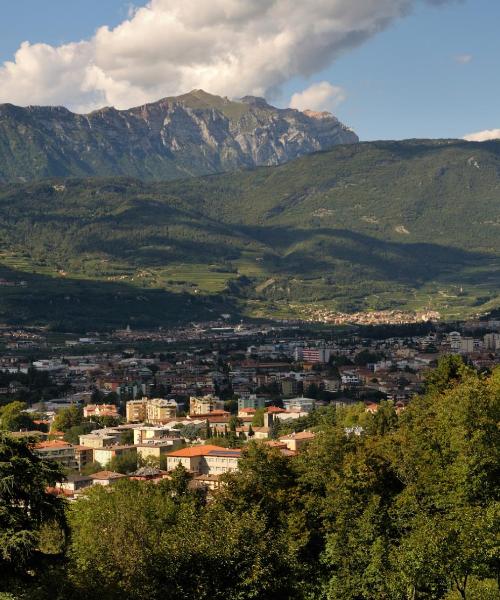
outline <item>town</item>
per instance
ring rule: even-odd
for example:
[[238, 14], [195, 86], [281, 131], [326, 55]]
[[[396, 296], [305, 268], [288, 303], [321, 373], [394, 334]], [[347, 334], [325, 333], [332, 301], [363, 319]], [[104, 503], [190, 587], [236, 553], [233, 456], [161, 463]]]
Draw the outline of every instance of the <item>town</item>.
[[163, 331], [134, 331], [129, 327], [110, 333], [89, 332], [86, 336], [69, 335], [54, 337], [44, 329], [2, 329], [4, 349], [0, 359], [0, 417], [3, 429], [10, 430], [13, 436], [34, 438], [34, 450], [41, 458], [63, 464], [67, 478], [51, 491], [73, 501], [93, 485], [108, 485], [125, 478], [149, 481], [165, 480], [180, 464], [191, 477], [190, 486], [209, 491], [219, 488], [226, 474], [237, 470], [243, 449], [250, 440], [278, 449], [284, 456], [296, 456], [313, 437], [318, 416], [338, 407], [361, 406], [366, 413], [376, 413], [382, 401], [390, 401], [398, 414], [422, 391], [426, 374], [443, 355], [457, 354], [479, 371], [491, 370], [500, 360], [500, 320], [491, 315], [480, 319], [449, 325], [429, 321], [400, 328], [308, 329], [303, 325], [228, 324], [226, 320]]

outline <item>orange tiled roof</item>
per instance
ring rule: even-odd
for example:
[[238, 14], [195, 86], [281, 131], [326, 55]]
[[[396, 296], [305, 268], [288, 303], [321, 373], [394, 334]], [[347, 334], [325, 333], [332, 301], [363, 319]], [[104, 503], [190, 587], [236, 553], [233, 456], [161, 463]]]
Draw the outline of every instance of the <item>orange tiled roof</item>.
[[60, 440], [49, 440], [51, 441], [40, 442], [36, 443], [34, 447], [37, 449], [50, 448], [55, 448], [72, 447], [70, 446], [72, 445], [67, 442]]
[[269, 406], [267, 410], [268, 413], [282, 413], [287, 412], [283, 409], [275, 406]]
[[291, 440], [295, 439], [296, 440], [313, 439], [315, 436], [315, 434], [311, 432], [304, 431], [302, 432], [294, 433], [284, 436], [281, 437], [280, 440]]
[[188, 448], [181, 449], [168, 454], [169, 457], [191, 457], [202, 456], [207, 454], [212, 451], [223, 450], [220, 446], [205, 444], [207, 445], [201, 445]]

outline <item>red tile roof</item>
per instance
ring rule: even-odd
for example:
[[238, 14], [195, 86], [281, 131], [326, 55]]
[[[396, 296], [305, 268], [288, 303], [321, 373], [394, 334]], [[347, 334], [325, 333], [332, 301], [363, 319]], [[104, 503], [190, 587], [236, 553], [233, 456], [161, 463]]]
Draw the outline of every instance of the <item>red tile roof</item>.
[[170, 457], [194, 457], [206, 455], [212, 451], [224, 449], [219, 446], [212, 445], [206, 444], [207, 445], [202, 445], [185, 448], [172, 452], [167, 455]]

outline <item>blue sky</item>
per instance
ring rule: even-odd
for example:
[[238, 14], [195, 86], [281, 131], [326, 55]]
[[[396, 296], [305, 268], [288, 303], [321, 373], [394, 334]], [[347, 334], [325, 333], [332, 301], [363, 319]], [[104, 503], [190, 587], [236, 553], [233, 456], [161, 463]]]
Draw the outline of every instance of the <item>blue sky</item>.
[[[411, 15], [395, 21], [384, 31], [367, 40], [362, 46], [346, 51], [330, 65], [309, 78], [294, 77], [283, 84], [283, 96], [275, 101], [285, 106], [292, 94], [317, 82], [326, 81], [345, 90], [346, 99], [335, 108], [336, 115], [358, 133], [362, 139], [399, 139], [411, 137], [461, 137], [467, 133], [500, 127], [500, 36], [497, 31], [500, 21], [500, 3], [496, 0], [466, 0], [437, 7], [419, 4]], [[122, 0], [18, 0], [4, 4], [0, 41], [0, 62], [11, 60], [22, 42], [45, 43], [55, 46], [92, 37], [97, 27], [107, 25], [111, 28], [126, 19], [130, 3]]]

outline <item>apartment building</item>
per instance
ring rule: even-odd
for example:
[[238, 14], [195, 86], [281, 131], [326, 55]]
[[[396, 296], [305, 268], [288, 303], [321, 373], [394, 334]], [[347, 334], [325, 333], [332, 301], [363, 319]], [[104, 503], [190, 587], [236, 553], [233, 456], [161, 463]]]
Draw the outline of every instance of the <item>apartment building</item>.
[[500, 350], [500, 333], [488, 333], [483, 338], [485, 350], [494, 351]]
[[296, 347], [294, 353], [294, 357], [296, 361], [302, 361], [306, 363], [310, 363], [315, 364], [320, 363], [324, 364], [328, 362], [333, 351], [329, 348], [308, 348]]
[[93, 458], [94, 462], [97, 462], [104, 466], [108, 464], [113, 458], [121, 456], [128, 454], [137, 454], [137, 447], [129, 445], [117, 445], [111, 446], [98, 448], [94, 448], [93, 454]]
[[146, 405], [147, 399], [143, 398], [141, 399], [128, 401], [126, 404], [126, 419], [128, 423], [138, 423], [146, 421]]
[[265, 407], [265, 402], [266, 398], [262, 396], [258, 396], [255, 394], [251, 394], [247, 395], [242, 395], [238, 400], [238, 413], [243, 412], [247, 409], [251, 409], [255, 410]]
[[61, 463], [64, 466], [70, 468], [77, 468], [77, 464], [74, 447], [70, 444], [61, 440], [50, 440], [52, 441], [47, 441], [36, 443], [33, 448], [34, 452], [41, 458], [46, 460], [50, 460]]
[[144, 459], [152, 458], [158, 460], [182, 445], [184, 441], [180, 438], [175, 439], [153, 440], [141, 443], [136, 446], [138, 456]]
[[189, 471], [193, 473], [205, 475], [221, 475], [238, 469], [238, 462], [241, 456], [241, 449], [227, 449], [212, 445], [202, 445], [174, 451], [167, 456], [167, 465], [168, 471], [172, 471], [180, 464]]
[[285, 410], [295, 412], [304, 412], [308, 413], [314, 410], [316, 401], [314, 399], [303, 397], [297, 397], [288, 400], [284, 400], [283, 405]]
[[139, 422], [146, 422], [152, 424], [161, 424], [175, 417], [177, 412], [177, 403], [173, 400], [169, 400], [158, 398], [149, 399], [145, 397], [139, 400], [133, 400], [126, 403], [126, 418], [128, 423]]
[[146, 422], [152, 424], [161, 424], [175, 417], [177, 413], [177, 403], [173, 400], [169, 400], [156, 398], [154, 399], [147, 400], [146, 405]]
[[98, 430], [88, 434], [84, 434], [79, 436], [79, 442], [80, 446], [84, 446], [88, 448], [99, 448], [108, 447], [114, 445], [119, 444], [121, 437], [120, 433], [105, 433], [104, 430], [101, 432]]
[[215, 396], [210, 394], [203, 396], [199, 397], [193, 396], [190, 397], [189, 410], [191, 416], [196, 415], [206, 415], [215, 411], [224, 411], [224, 402], [220, 400]]

